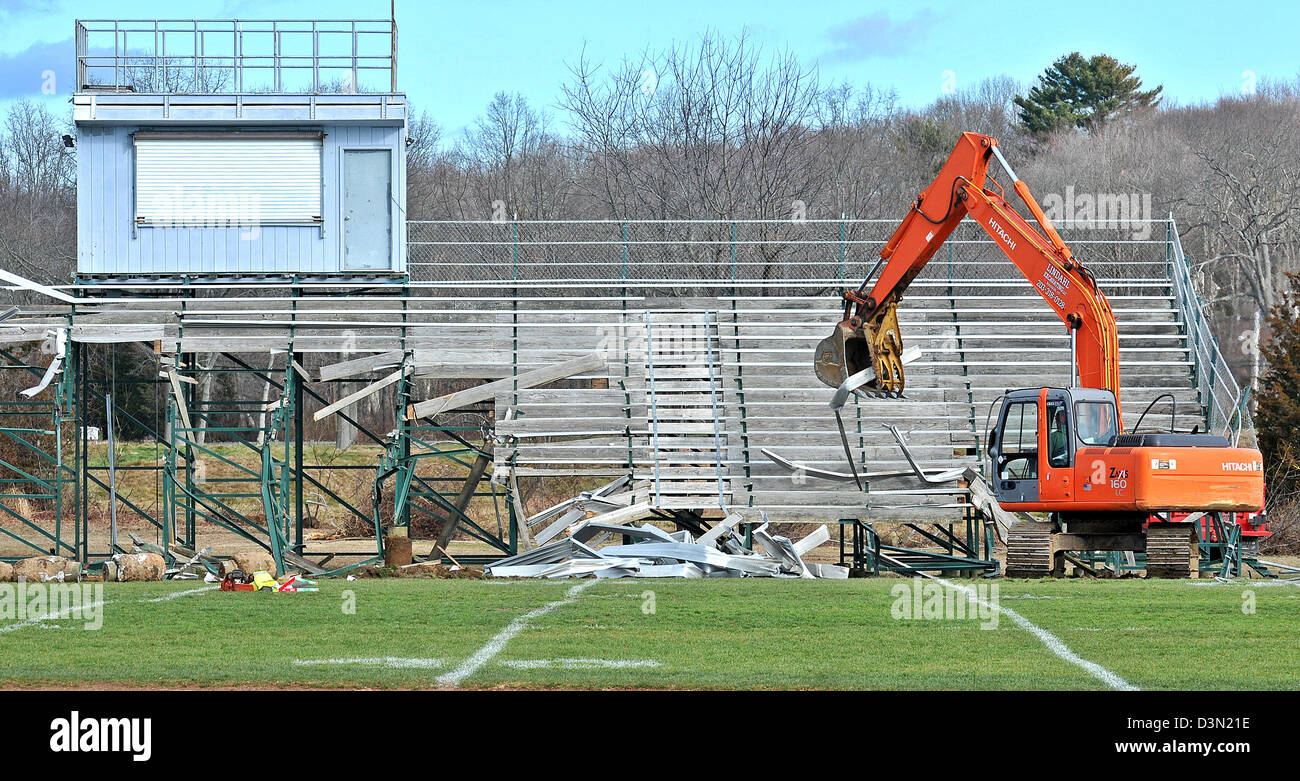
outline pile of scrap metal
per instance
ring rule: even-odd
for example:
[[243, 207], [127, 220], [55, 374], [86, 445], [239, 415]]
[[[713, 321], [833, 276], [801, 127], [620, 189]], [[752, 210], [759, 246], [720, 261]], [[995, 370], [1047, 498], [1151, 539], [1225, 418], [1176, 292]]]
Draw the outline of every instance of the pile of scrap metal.
[[[831, 538], [825, 524], [798, 542], [770, 533], [766, 522], [749, 532], [757, 551], [748, 550], [738, 529], [744, 520], [740, 514], [730, 514], [697, 539], [687, 530], [669, 533], [649, 523], [636, 527], [620, 522], [613, 511], [575, 522], [566, 538], [486, 566], [485, 572], [494, 577], [547, 578], [585, 577], [610, 578], [634, 577], [647, 578], [759, 577], [816, 578], [848, 578], [848, 568], [836, 565], [805, 562], [804, 555]], [[608, 540], [621, 536], [623, 544], [602, 545]]]
[[530, 545], [544, 545], [567, 530], [572, 533], [589, 513], [596, 514], [599, 521], [609, 524], [622, 525], [654, 515], [649, 495], [650, 491], [649, 481], [633, 481], [630, 477], [624, 476], [593, 490], [583, 492], [527, 518], [524, 525], [529, 531]]

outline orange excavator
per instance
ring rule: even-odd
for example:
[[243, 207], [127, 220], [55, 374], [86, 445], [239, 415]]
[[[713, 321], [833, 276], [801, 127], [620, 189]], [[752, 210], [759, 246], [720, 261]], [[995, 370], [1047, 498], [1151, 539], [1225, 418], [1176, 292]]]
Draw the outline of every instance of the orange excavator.
[[[1075, 257], [1001, 153], [994, 137], [965, 132], [934, 182], [923, 191], [881, 251], [881, 260], [858, 288], [845, 293], [844, 319], [818, 347], [813, 361], [817, 377], [832, 388], [900, 398], [905, 388], [903, 345], [896, 312], [905, 290], [963, 219], [972, 217], [1014, 264], [1067, 327], [1071, 348], [1070, 387], [1010, 390], [1003, 395], [993, 429], [986, 433], [989, 481], [1001, 509], [1022, 513], [1007, 533], [1007, 576], [1036, 577], [1063, 573], [1066, 554], [1073, 551], [1128, 551], [1145, 553], [1148, 577], [1187, 577], [1197, 570], [1197, 519], [1262, 511], [1264, 496], [1263, 462], [1259, 450], [1231, 446], [1226, 438], [1206, 433], [1123, 433], [1117, 331], [1114, 315], [1094, 276]], [[988, 169], [994, 156], [1006, 171], [1014, 190], [1042, 230], [1037, 230], [1007, 202]], [[1048, 523], [1027, 520], [1029, 512], [1048, 514]]]

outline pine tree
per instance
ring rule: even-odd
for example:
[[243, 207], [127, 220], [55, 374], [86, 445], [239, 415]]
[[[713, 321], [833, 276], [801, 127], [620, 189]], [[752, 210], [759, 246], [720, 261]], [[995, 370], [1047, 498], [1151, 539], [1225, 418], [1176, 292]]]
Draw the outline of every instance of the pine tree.
[[[1290, 288], [1271, 312], [1268, 321], [1271, 332], [1271, 339], [1261, 347], [1261, 353], [1269, 366], [1262, 379], [1255, 416], [1259, 447], [1272, 474], [1295, 475], [1300, 469], [1300, 275], [1288, 274]], [[1289, 491], [1300, 487], [1295, 484], [1277, 487]]]
[[1078, 51], [1059, 59], [1041, 75], [1027, 96], [1016, 96], [1014, 102], [1018, 106], [1021, 124], [1030, 132], [1044, 134], [1066, 127], [1072, 127], [1095, 130], [1107, 121], [1133, 108], [1158, 106], [1163, 86], [1143, 91], [1141, 79], [1134, 75], [1137, 66], [1123, 64], [1108, 55], [1096, 55], [1085, 59]]

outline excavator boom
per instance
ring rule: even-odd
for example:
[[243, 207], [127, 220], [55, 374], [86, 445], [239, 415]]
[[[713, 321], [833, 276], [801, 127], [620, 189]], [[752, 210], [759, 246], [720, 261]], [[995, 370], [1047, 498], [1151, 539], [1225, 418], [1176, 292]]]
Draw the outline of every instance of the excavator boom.
[[[1118, 343], [1114, 315], [1090, 272], [1075, 259], [1024, 184], [1001, 156], [994, 137], [965, 132], [935, 180], [923, 191], [882, 249], [878, 276], [868, 277], [858, 289], [846, 292], [844, 318], [817, 350], [814, 369], [821, 382], [836, 388], [863, 369], [874, 369], [875, 377], [865, 390], [891, 396], [901, 395], [905, 385], [902, 338], [896, 310], [904, 292], [962, 220], [970, 215], [1040, 294], [1071, 332], [1076, 385], [1109, 390], [1119, 396]], [[989, 160], [996, 156], [1013, 180], [1013, 188], [1043, 230], [1037, 230], [1008, 203], [996, 181], [989, 177]]]

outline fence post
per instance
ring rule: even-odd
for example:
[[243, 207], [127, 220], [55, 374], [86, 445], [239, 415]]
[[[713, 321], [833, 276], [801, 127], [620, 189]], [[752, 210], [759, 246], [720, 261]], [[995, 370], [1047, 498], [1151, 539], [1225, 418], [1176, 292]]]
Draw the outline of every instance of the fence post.
[[842, 211], [840, 225], [840, 236], [838, 278], [840, 282], [844, 282], [846, 275], [846, 216]]
[[518, 218], [516, 213], [512, 226], [512, 280], [519, 280], [518, 267], [519, 254], [518, 241]]
[[242, 36], [243, 30], [241, 21], [235, 21], [234, 26], [233, 40], [234, 46], [234, 52], [233, 56], [234, 68], [235, 92], [243, 92], [243, 72], [244, 66], [243, 57]]
[[[737, 251], [736, 243], [737, 237], [737, 230], [736, 221], [732, 219], [730, 229], [730, 278], [734, 283], [736, 280], [736, 273]], [[736, 294], [733, 287], [733, 295]]]
[[[159, 70], [165, 58], [165, 40], [158, 27], [158, 22], [154, 21], [154, 41], [153, 60], [154, 80], [153, 89], [160, 92], [166, 91], [166, 87], [163, 81], [165, 77], [165, 71]], [[126, 60], [127, 51], [123, 34], [122, 39], [122, 83], [116, 86], [124, 86], [126, 79]], [[118, 23], [114, 22], [116, 41], [119, 36]]]
[[1169, 220], [1165, 221], [1165, 278], [1172, 286], [1174, 282], [1174, 238], [1169, 235], [1174, 229], [1174, 212], [1169, 212]]
[[193, 84], [191, 92], [197, 93], [202, 91], [200, 87], [200, 61], [202, 57], [202, 38], [200, 34], [197, 19], [193, 24], [193, 33], [194, 37], [193, 46], [194, 55], [193, 70]]

